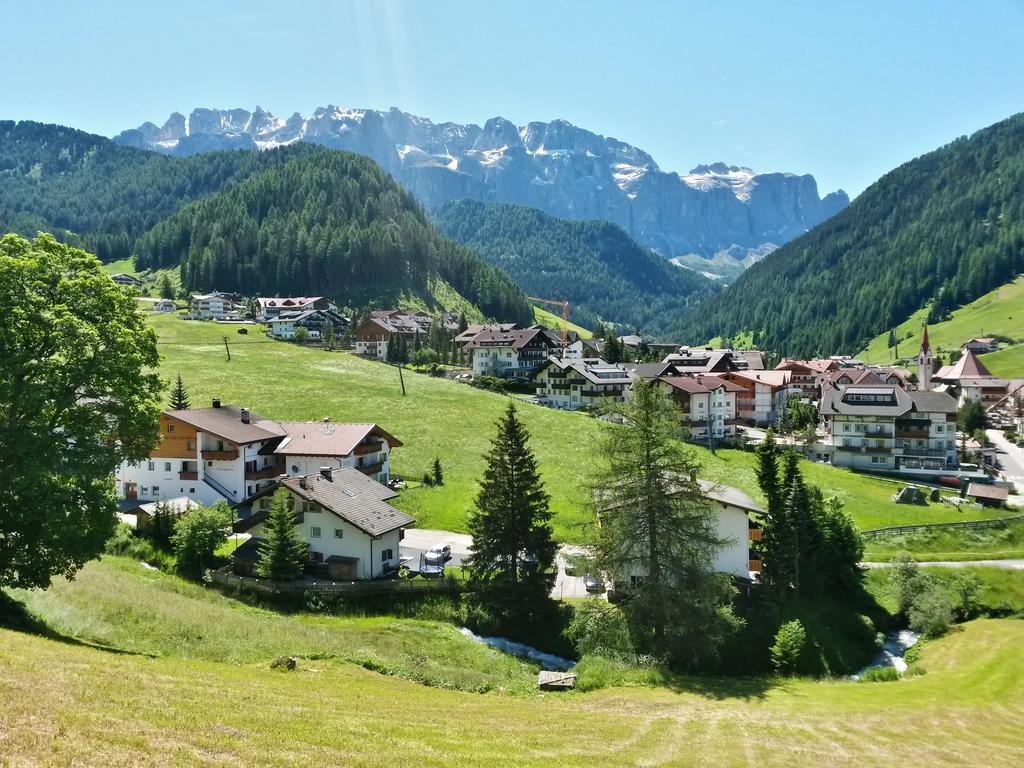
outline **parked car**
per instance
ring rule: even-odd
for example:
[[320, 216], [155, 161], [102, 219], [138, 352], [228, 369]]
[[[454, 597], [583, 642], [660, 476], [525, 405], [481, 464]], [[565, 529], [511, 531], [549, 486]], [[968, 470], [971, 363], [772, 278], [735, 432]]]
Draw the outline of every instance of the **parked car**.
[[584, 586], [587, 592], [594, 593], [603, 593], [605, 589], [603, 581], [597, 576], [593, 574], [586, 574], [583, 578]]
[[425, 553], [424, 558], [428, 563], [446, 563], [452, 558], [450, 545], [444, 544], [433, 547]]

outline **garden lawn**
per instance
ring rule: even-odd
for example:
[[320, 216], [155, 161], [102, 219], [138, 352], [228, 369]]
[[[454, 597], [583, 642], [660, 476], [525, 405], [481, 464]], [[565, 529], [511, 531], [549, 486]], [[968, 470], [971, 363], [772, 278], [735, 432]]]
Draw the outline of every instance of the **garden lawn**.
[[981, 356], [982, 361], [994, 376], [1010, 379], [1024, 378], [1024, 343], [998, 350]]
[[[328, 352], [269, 339], [257, 326], [248, 326], [248, 335], [238, 335], [236, 326], [183, 320], [170, 315], [150, 318], [159, 335], [163, 378], [171, 381], [180, 371], [194, 407], [206, 406], [215, 396], [272, 419], [377, 422], [405, 443], [393, 453], [393, 472], [416, 481], [429, 469], [435, 457], [440, 457], [446, 478], [443, 487], [423, 487], [415, 483], [401, 493], [395, 504], [416, 518], [418, 527], [464, 531], [497, 421], [510, 399], [457, 382], [404, 370], [406, 396], [401, 395], [398, 368], [340, 351]], [[556, 537], [567, 542], [586, 540], [593, 527], [583, 483], [594, 470], [595, 442], [602, 423], [592, 417], [521, 403], [519, 407], [551, 499]], [[910, 506], [894, 504], [890, 498], [900, 485], [833, 467], [805, 462], [801, 465], [808, 480], [841, 498], [861, 528], [979, 518], [977, 510], [958, 511], [949, 505]], [[705, 464], [705, 475], [760, 497], [754, 473], [755, 454], [734, 450], [720, 450], [714, 457], [705, 448], [693, 447]], [[227, 337], [232, 359], [228, 361], [223, 343]]]

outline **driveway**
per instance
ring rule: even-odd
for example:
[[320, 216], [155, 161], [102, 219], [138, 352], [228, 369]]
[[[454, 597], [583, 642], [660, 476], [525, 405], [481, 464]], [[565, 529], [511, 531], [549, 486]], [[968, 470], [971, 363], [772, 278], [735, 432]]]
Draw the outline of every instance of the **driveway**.
[[[413, 569], [418, 567], [421, 554], [432, 548], [446, 544], [451, 547], [452, 559], [448, 562], [449, 566], [461, 566], [472, 550], [472, 536], [443, 530], [410, 528], [406, 530], [400, 548], [401, 558]], [[584, 585], [582, 572], [572, 576], [566, 573], [565, 567], [567, 557], [582, 553], [581, 549], [567, 546], [561, 548], [556, 556], [557, 576], [551, 595], [556, 599], [586, 597], [590, 595]]]
[[987, 429], [986, 434], [989, 440], [997, 449], [996, 457], [999, 467], [1006, 479], [1014, 484], [1018, 495], [1024, 495], [1024, 448], [1014, 445], [1004, 437], [1001, 430]]

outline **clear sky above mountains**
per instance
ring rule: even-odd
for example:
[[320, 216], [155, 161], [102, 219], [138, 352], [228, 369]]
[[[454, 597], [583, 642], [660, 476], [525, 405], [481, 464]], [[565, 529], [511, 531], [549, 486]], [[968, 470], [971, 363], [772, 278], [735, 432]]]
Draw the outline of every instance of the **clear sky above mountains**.
[[595, 132], [616, 137], [649, 151], [663, 169], [684, 172], [698, 164], [720, 160], [765, 171], [813, 172], [823, 192], [840, 187], [855, 195], [888, 169], [923, 152], [1024, 109], [1024, 4], [1018, 0], [901, 3], [743, 2], [717, 3], [589, 2], [492, 2], [367, 0], [363, 2], [113, 2], [0, 2], [5, 33], [0, 52], [0, 118], [58, 122], [105, 135], [200, 106], [225, 108], [261, 106], [283, 117], [325, 105], [401, 109], [436, 120], [481, 123], [498, 113], [517, 123], [561, 117]]

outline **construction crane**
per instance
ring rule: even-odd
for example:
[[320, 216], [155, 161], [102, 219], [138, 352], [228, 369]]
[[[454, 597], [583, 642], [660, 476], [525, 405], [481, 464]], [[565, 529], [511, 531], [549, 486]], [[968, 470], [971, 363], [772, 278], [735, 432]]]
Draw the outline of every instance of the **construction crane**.
[[569, 302], [564, 300], [554, 300], [528, 296], [527, 298], [531, 301], [552, 306], [557, 306], [561, 308], [562, 329], [561, 340], [561, 345], [562, 357], [564, 357], [568, 342], [568, 322], [570, 306]]

